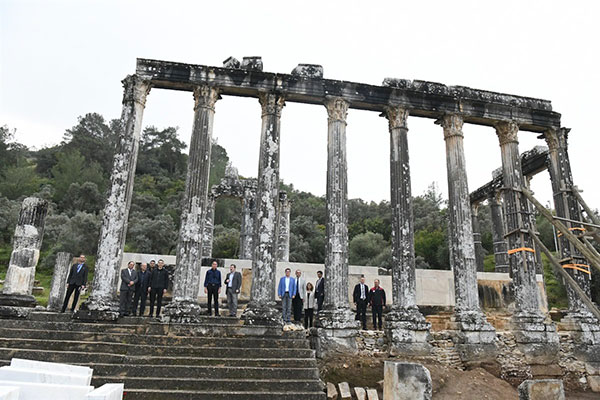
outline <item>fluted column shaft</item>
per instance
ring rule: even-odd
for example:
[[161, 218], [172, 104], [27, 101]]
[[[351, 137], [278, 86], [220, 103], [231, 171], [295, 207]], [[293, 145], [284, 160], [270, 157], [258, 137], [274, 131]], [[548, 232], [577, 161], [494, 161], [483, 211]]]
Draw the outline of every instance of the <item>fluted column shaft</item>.
[[242, 212], [240, 232], [240, 247], [239, 258], [252, 260], [253, 249], [254, 223], [256, 211], [256, 190], [249, 188], [244, 188], [244, 196], [242, 200]]
[[492, 233], [493, 247], [495, 262], [495, 272], [509, 273], [509, 266], [507, 250], [507, 244], [504, 237], [505, 233], [502, 211], [502, 205], [498, 200], [495, 193], [489, 197], [489, 202], [491, 214], [492, 226]]
[[215, 104], [219, 97], [218, 89], [205, 85], [194, 88], [194, 119], [188, 161], [188, 165], [177, 251], [176, 267], [173, 288], [173, 297], [174, 305], [181, 303], [195, 304], [199, 295], [200, 281], [200, 272], [202, 253], [202, 240], [208, 203], [208, 193], [212, 139], [213, 122], [215, 111]]
[[281, 192], [280, 195], [280, 204], [278, 228], [278, 261], [288, 262], [290, 250], [289, 248], [290, 236], [290, 222], [291, 204], [285, 192]]
[[214, 232], [214, 222], [215, 202], [216, 200], [214, 195], [209, 194], [207, 200], [206, 212], [205, 214], [203, 235], [202, 244], [202, 258], [208, 258], [212, 257], [212, 253]]
[[476, 268], [478, 272], [484, 272], [484, 250], [482, 245], [480, 225], [478, 216], [478, 212], [479, 204], [472, 204], [471, 208], [473, 237], [475, 252], [476, 264]]

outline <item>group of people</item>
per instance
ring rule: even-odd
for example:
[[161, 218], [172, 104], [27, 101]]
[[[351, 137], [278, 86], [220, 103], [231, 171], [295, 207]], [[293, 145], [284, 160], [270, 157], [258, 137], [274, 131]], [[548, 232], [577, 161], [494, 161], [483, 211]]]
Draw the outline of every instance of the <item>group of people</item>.
[[147, 298], [150, 294], [150, 304], [149, 317], [154, 317], [154, 307], [156, 303], [156, 318], [160, 317], [163, 295], [166, 294], [169, 284], [169, 277], [168, 272], [165, 267], [164, 261], [161, 258], [156, 265], [154, 260], [150, 260], [150, 270], [147, 263], [142, 263], [140, 267], [140, 271], [136, 271], [134, 262], [129, 260], [127, 268], [121, 271], [120, 301], [119, 316], [144, 316]]

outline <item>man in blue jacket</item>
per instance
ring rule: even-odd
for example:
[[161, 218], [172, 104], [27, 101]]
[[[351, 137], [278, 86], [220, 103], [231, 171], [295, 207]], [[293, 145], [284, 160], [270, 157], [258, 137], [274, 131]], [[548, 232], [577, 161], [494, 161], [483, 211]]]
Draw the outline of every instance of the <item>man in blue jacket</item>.
[[217, 261], [213, 261], [210, 269], [206, 272], [204, 284], [204, 293], [208, 295], [208, 314], [211, 315], [211, 302], [214, 297], [214, 302], [215, 316], [219, 316], [218, 303], [218, 296], [221, 290], [221, 276], [220, 272], [217, 268]]
[[290, 268], [285, 268], [285, 276], [280, 279], [278, 287], [278, 295], [282, 302], [282, 315], [284, 323], [291, 323], [291, 313], [292, 299], [296, 294], [296, 288], [295, 279], [290, 276], [291, 272]]

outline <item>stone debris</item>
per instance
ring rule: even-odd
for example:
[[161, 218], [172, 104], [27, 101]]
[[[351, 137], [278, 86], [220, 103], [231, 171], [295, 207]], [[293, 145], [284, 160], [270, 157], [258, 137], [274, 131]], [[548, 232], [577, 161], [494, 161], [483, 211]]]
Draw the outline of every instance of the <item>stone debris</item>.
[[359, 387], [355, 387], [354, 389], [355, 395], [357, 400], [367, 400], [367, 394], [364, 388]]
[[540, 380], [526, 380], [521, 383], [518, 388], [519, 394], [519, 400], [565, 400], [564, 390], [562, 381], [557, 379], [544, 379]]
[[379, 400], [379, 398], [378, 393], [376, 389], [367, 389], [367, 400]]
[[341, 400], [345, 400], [352, 399], [352, 396], [349, 385], [347, 382], [342, 382], [338, 384], [339, 391]]
[[330, 400], [334, 400], [338, 399], [338, 392], [334, 384], [330, 382], [327, 382], [326, 387], [327, 395], [327, 399]]
[[383, 392], [385, 400], [431, 400], [432, 396], [432, 385], [431, 376], [429, 370], [422, 365], [415, 363], [403, 362], [385, 361], [384, 366], [384, 387]]

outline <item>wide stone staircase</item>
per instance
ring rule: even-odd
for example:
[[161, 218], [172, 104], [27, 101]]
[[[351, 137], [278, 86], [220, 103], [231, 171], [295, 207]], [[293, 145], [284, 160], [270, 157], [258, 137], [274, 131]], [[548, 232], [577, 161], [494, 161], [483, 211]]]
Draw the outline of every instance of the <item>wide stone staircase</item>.
[[142, 318], [123, 318], [115, 323], [87, 323], [74, 321], [66, 314], [35, 312], [26, 320], [0, 319], [0, 365], [7, 365], [13, 357], [74, 364], [88, 366], [94, 369], [92, 385], [97, 386], [112, 382], [124, 382], [127, 400], [180, 399], [281, 399], [325, 400], [325, 396], [319, 375], [314, 352], [310, 347], [303, 331], [283, 332], [280, 327], [242, 325], [237, 318], [221, 317], [208, 317], [196, 324], [165, 324]]

